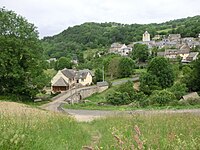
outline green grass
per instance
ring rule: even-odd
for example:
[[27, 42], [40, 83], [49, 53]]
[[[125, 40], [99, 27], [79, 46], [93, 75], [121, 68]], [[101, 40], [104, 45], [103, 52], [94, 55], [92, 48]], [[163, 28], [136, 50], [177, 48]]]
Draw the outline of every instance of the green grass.
[[37, 102], [33, 102], [32, 100], [21, 97], [19, 97], [16, 95], [1, 95], [0, 98], [0, 102], [4, 101], [9, 102], [15, 102], [28, 105], [32, 107], [37, 107], [50, 102], [50, 100], [45, 100]]
[[81, 149], [83, 145], [87, 145], [90, 141], [91, 137], [90, 133], [73, 119], [65, 115], [46, 112], [35, 108], [26, 107], [20, 104], [15, 103], [1, 102], [0, 111], [0, 121], [1, 119], [0, 128], [0, 149], [5, 150], [14, 150], [18, 149], [29, 150], [54, 150], [77, 149]]
[[157, 33], [165, 32], [168, 33], [170, 31], [172, 31], [172, 28], [170, 28], [166, 29], [157, 31]]
[[135, 74], [140, 74], [148, 72], [147, 71], [147, 69], [135, 69]]
[[[159, 115], [145, 115], [123, 116], [110, 117], [108, 118], [94, 121], [90, 124], [94, 127], [99, 130], [99, 133], [101, 133], [101, 138], [97, 146], [107, 150], [130, 149], [134, 146], [137, 150], [139, 143], [136, 137], [138, 135], [139, 139], [143, 144], [141, 144], [144, 149], [160, 149], [164, 150], [177, 149], [182, 149], [186, 150], [195, 149], [200, 149], [200, 125], [199, 127], [200, 119], [200, 115], [182, 114], [161, 114]], [[134, 127], [138, 126], [141, 134], [139, 136]]]
[[167, 109], [172, 110], [189, 109], [199, 109], [200, 107], [200, 105], [195, 105], [179, 106], [164, 106], [160, 107], [156, 106], [149, 106], [144, 108], [140, 107], [135, 107], [127, 105], [118, 106], [108, 105], [104, 105], [93, 103], [80, 103], [76, 104], [66, 104], [62, 107], [66, 109], [89, 110], [109, 110], [122, 111], [139, 110], [165, 110]]
[[29, 107], [26, 105], [10, 102], [0, 102], [0, 149], [7, 149], [11, 150], [20, 149], [33, 150], [31, 149], [40, 150], [63, 150], [61, 149], [77, 150], [82, 149], [83, 146], [89, 146], [95, 149], [111, 150], [130, 149], [134, 146], [136, 150], [139, 145], [145, 149], [182, 149], [187, 150], [196, 149], [200, 149], [200, 115], [188, 114], [148, 114], [144, 115], [140, 114], [130, 115], [121, 115], [98, 119], [88, 123], [84, 122], [84, 123], [77, 122], [72, 118], [60, 113], [53, 113]]

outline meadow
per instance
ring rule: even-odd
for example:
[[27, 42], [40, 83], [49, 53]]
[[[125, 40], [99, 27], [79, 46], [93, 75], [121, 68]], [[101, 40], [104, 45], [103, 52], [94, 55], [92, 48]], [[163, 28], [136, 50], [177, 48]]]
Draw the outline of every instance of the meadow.
[[200, 114], [189, 114], [185, 113], [181, 114], [137, 114], [117, 116], [112, 116], [95, 120], [91, 122], [78, 122], [71, 117], [61, 113], [53, 113], [25, 105], [12, 102], [0, 102], [0, 149], [7, 150], [14, 150], [18, 149], [23, 150], [27, 150], [31, 149], [38, 150], [60, 150], [64, 149], [75, 150], [79, 150], [85, 147], [96, 150], [102, 149], [105, 150], [117, 150], [140, 149], [163, 149], [161, 150], [180, 149], [189, 150], [196, 149], [200, 149]]
[[33, 150], [31, 149], [38, 150], [52, 150], [81, 149], [82, 146], [88, 143], [91, 137], [89, 133], [79, 124], [72, 118], [65, 115], [53, 113], [45, 111], [25, 105], [12, 102], [0, 102], [0, 150], [14, 150], [18, 149], [23, 150]]

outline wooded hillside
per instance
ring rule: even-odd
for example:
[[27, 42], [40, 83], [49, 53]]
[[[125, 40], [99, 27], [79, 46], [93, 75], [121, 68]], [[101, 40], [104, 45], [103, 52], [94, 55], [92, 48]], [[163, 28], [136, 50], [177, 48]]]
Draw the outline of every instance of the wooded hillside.
[[129, 24], [111, 23], [86, 23], [72, 27], [70, 27], [59, 34], [51, 37], [45, 37], [42, 39], [43, 45], [45, 52], [46, 57], [54, 57], [59, 58], [63, 56], [68, 56], [73, 57], [77, 55], [81, 52], [87, 49], [107, 49], [112, 43], [117, 42], [128, 44], [135, 41], [139, 41], [142, 39], [142, 35], [146, 30], [150, 33], [152, 38], [157, 34], [166, 35], [172, 33], [180, 33], [182, 37], [197, 37], [200, 31], [200, 16], [193, 16], [195, 17], [190, 17], [182, 19], [174, 20], [163, 23], [158, 24], [154, 23], [150, 24], [135, 24], [127, 25]]

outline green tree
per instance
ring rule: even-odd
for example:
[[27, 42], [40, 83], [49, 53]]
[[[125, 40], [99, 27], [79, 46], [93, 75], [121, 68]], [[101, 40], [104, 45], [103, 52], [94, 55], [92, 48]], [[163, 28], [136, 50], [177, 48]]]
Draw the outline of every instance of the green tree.
[[103, 81], [103, 71], [102, 70], [98, 68], [98, 69], [95, 70], [95, 83], [98, 82]]
[[135, 65], [134, 61], [132, 59], [125, 57], [124, 57], [120, 60], [119, 67], [119, 77], [123, 78], [124, 77], [128, 77], [133, 74]]
[[199, 79], [200, 75], [200, 59], [198, 59], [194, 62], [193, 63], [193, 71], [192, 69], [190, 74], [187, 73], [185, 76], [185, 81], [187, 85], [188, 88], [193, 91], [200, 91], [200, 77]]
[[151, 91], [158, 90], [160, 89], [158, 81], [155, 75], [153, 75], [149, 73], [145, 73], [141, 75], [140, 78], [140, 91], [144, 92], [145, 94], [149, 95], [153, 92]]
[[133, 60], [137, 60], [139, 62], [145, 62], [148, 58], [149, 54], [148, 50], [148, 46], [144, 44], [135, 44], [134, 47], [132, 54], [132, 58]]
[[147, 68], [147, 72], [156, 77], [159, 85], [162, 88], [166, 88], [172, 86], [174, 82], [174, 75], [173, 71], [172, 66], [168, 60], [166, 58], [162, 57], [156, 57], [152, 59], [149, 64]]
[[42, 67], [43, 61], [41, 57], [43, 53], [36, 28], [33, 24], [27, 22], [27, 20], [22, 17], [18, 15], [12, 11], [5, 10], [4, 8], [0, 8], [0, 49], [0, 89], [0, 93], [3, 94], [9, 93], [21, 95], [25, 96], [34, 97], [42, 85], [38, 82], [38, 78], [43, 75], [43, 69]]
[[119, 57], [114, 57], [114, 58], [110, 60], [108, 67], [108, 75], [110, 75], [111, 79], [116, 78], [120, 77], [119, 76], [119, 66], [121, 58]]
[[70, 69], [71, 67], [72, 69], [72, 63], [70, 58], [62, 57], [61, 58], [60, 57], [56, 63], [56, 67], [55, 70], [60, 70], [66, 68]]

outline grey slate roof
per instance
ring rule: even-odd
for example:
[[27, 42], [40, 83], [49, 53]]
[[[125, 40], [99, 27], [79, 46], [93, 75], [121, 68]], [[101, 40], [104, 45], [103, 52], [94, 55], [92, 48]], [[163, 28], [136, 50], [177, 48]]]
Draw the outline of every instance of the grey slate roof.
[[80, 71], [76, 72], [76, 74], [75, 78], [78, 79], [86, 79], [88, 73], [90, 73], [92, 77], [92, 74], [90, 70], [86, 69], [83, 70], [78, 70]]
[[68, 86], [69, 84], [61, 77], [51, 86]]
[[71, 69], [66, 69], [66, 68], [60, 71], [67, 77], [67, 78], [72, 79], [75, 77], [75, 71]]

